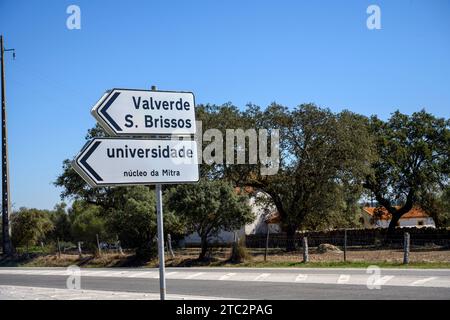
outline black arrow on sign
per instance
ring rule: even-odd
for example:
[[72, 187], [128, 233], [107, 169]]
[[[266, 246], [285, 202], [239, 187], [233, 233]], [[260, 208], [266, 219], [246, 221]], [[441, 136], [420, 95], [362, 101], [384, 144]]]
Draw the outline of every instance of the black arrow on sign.
[[122, 131], [122, 129], [113, 119], [107, 112], [107, 110], [112, 104], [120, 94], [120, 92], [115, 92], [111, 97], [106, 103], [104, 107], [101, 108], [100, 112], [109, 122], [117, 131]]
[[88, 159], [101, 143], [101, 141], [95, 141], [85, 154], [79, 161], [88, 172], [98, 181], [103, 181], [103, 180], [98, 174], [87, 162]]

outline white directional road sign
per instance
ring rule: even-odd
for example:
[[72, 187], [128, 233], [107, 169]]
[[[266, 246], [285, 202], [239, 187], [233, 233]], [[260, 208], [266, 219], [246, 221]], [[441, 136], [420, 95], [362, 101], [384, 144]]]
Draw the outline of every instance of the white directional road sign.
[[106, 138], [95, 138], [87, 143], [72, 163], [75, 170], [92, 186], [125, 185], [152, 184], [165, 183], [163, 184], [197, 182], [199, 178], [197, 152], [197, 145], [195, 141], [177, 140], [157, 140]]
[[195, 103], [193, 93], [189, 92], [158, 91], [126, 89], [113, 89], [103, 95], [93, 108], [91, 112], [96, 119], [107, 132], [112, 135], [144, 135], [169, 134], [190, 135], [195, 133]]

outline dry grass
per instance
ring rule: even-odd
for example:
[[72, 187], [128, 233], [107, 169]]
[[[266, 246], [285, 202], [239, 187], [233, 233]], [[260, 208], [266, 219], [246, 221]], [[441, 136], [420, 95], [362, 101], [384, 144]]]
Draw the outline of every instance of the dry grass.
[[[264, 260], [264, 249], [247, 249], [248, 257], [241, 263], [230, 263], [231, 248], [212, 248], [210, 254], [210, 259], [198, 262], [199, 248], [187, 248], [176, 250], [174, 259], [166, 253], [166, 266], [178, 267], [203, 266], [250, 266], [254, 267], [271, 266], [275, 267], [302, 266], [302, 251], [286, 252], [281, 249], [270, 249], [265, 263]], [[159, 262], [156, 258], [145, 262], [137, 261], [133, 253], [129, 252], [122, 255], [115, 253], [105, 253], [100, 256], [90, 255], [85, 255], [81, 258], [77, 255], [64, 254], [59, 257], [55, 255], [37, 255], [26, 258], [5, 259], [0, 260], [0, 266], [52, 267], [66, 267], [70, 265], [77, 265], [85, 267], [157, 267]], [[361, 266], [367, 264], [401, 265], [403, 258], [403, 250], [348, 250], [347, 255], [347, 265]], [[410, 256], [411, 265], [416, 265], [422, 267], [450, 267], [450, 250], [443, 250], [411, 251]], [[343, 260], [343, 253], [328, 252], [324, 253], [317, 253], [314, 249], [310, 249], [310, 266], [342, 266]]]

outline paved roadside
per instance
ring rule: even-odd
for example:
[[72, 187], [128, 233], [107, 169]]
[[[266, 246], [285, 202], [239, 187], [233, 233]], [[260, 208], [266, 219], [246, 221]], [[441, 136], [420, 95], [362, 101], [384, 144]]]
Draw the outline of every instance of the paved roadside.
[[[289, 268], [284, 269], [268, 268], [166, 268], [167, 293], [173, 298], [200, 299], [342, 299], [354, 300], [361, 299], [373, 300], [384, 299], [388, 300], [397, 299], [450, 299], [450, 269], [379, 269]], [[63, 299], [79, 298], [93, 299], [89, 294], [100, 299], [107, 299], [120, 293], [122, 299], [126, 299], [126, 294], [135, 299], [159, 297], [159, 275], [157, 269], [94, 269], [88, 268], [79, 270], [80, 288], [90, 293], [70, 292], [68, 297], [67, 280], [75, 274], [64, 268], [0, 268], [0, 287], [30, 287], [56, 289]], [[96, 296], [92, 291], [102, 292]]]
[[[156, 293], [140, 293], [116, 291], [92, 290], [84, 290], [47, 288], [39, 287], [15, 286], [6, 286], [0, 285], [0, 300], [160, 300], [160, 295]], [[169, 294], [165, 296], [167, 300], [223, 300], [227, 298], [221, 297]]]

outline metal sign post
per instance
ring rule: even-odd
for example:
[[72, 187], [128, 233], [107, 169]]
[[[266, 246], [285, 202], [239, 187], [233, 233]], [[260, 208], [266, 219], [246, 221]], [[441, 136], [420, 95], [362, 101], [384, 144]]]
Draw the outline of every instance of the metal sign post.
[[197, 142], [193, 140], [185, 140], [170, 139], [171, 136], [178, 137], [192, 136], [196, 132], [195, 121], [195, 107], [194, 96], [191, 92], [157, 91], [154, 85], [151, 90], [119, 89], [112, 89], [105, 93], [92, 109], [92, 113], [99, 123], [108, 134], [117, 137], [111, 138], [95, 138], [89, 141], [75, 158], [71, 165], [91, 187], [137, 185], [155, 185], [156, 199], [157, 226], [160, 288], [160, 300], [166, 300], [165, 263], [162, 194], [162, 184], [198, 182], [199, 178], [197, 151]]
[[160, 299], [165, 301], [166, 293], [165, 270], [165, 263], [164, 242], [163, 219], [162, 194], [162, 185], [157, 183], [155, 187], [156, 197], [157, 221], [158, 250], [159, 262], [159, 267], [160, 289]]

